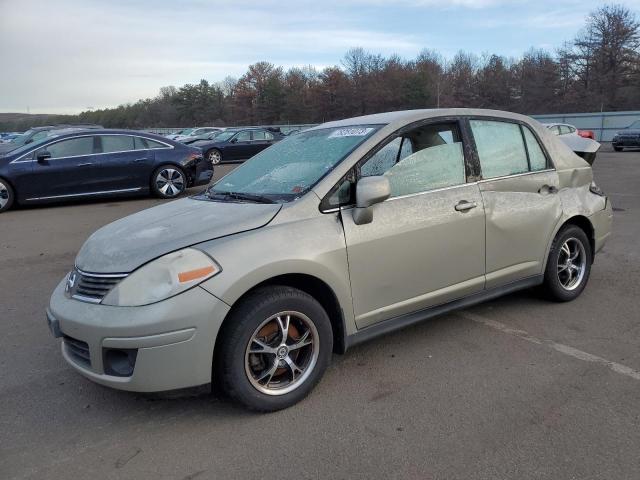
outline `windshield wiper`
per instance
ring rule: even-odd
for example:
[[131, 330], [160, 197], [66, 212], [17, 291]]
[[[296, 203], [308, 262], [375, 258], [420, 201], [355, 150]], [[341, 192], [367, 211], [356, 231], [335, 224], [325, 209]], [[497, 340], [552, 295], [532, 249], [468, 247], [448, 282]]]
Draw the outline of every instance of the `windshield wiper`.
[[259, 195], [240, 192], [219, 191], [209, 190], [207, 193], [208, 198], [212, 198], [218, 196], [238, 200], [242, 200], [254, 202], [259, 203], [268, 203], [272, 204], [277, 202], [272, 199], [265, 196]]

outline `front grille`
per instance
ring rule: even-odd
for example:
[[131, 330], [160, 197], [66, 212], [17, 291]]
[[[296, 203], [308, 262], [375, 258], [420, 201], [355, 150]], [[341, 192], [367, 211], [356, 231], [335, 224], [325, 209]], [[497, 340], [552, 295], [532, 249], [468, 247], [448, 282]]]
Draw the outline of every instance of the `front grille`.
[[63, 340], [68, 351], [78, 362], [82, 364], [90, 367], [91, 365], [90, 353], [89, 348], [87, 343], [80, 340], [75, 339], [64, 334]]
[[76, 268], [69, 274], [67, 285], [67, 290], [71, 297], [80, 300], [95, 303], [100, 303], [113, 287], [117, 285], [128, 274], [99, 274], [84, 272]]

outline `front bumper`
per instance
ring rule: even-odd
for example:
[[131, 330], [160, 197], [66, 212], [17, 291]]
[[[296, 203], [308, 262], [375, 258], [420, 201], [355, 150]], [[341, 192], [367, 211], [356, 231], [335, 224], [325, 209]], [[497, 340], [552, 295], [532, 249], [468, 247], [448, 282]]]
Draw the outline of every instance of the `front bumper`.
[[[73, 368], [86, 377], [98, 383], [118, 389], [143, 392], [172, 390], [210, 383], [214, 345], [221, 324], [230, 307], [203, 289], [198, 287], [161, 302], [141, 307], [117, 307], [92, 304], [68, 298], [63, 294], [65, 281], [61, 281], [52, 295], [47, 317], [52, 333], [63, 336], [62, 349], [63, 357]], [[121, 349], [136, 352], [132, 375], [120, 376], [106, 373], [105, 354], [110, 349]], [[79, 351], [77, 345], [83, 345]]]
[[617, 147], [640, 147], [640, 137], [617, 137], [612, 140], [612, 146]]

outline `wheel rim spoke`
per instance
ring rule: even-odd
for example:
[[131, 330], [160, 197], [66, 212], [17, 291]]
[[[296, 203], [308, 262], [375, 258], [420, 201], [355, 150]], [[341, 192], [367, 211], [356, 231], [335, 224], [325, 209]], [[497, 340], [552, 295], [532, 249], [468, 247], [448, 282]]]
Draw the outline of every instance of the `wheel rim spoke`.
[[284, 346], [285, 345], [288, 338], [288, 333], [291, 316], [287, 315], [284, 320], [279, 316], [275, 318], [277, 322], [280, 330], [281, 338], [281, 342]]
[[290, 356], [286, 356], [284, 360], [286, 364], [289, 368], [291, 375], [292, 381], [295, 381], [297, 376], [298, 376], [303, 373], [303, 369], [302, 371], [291, 358]]
[[271, 354], [276, 354], [276, 349], [268, 345], [260, 340], [254, 337], [251, 341], [260, 347], [260, 349], [250, 348], [249, 353], [258, 354], [266, 353]]
[[311, 344], [313, 340], [309, 338], [310, 332], [311, 331], [306, 331], [295, 344], [289, 346], [289, 350], [296, 350], [304, 347]]

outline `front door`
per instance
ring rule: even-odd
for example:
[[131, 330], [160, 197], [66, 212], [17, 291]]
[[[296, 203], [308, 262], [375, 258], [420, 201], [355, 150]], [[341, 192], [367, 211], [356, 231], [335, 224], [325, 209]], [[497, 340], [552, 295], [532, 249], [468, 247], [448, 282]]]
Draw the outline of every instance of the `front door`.
[[249, 158], [252, 156], [251, 149], [251, 130], [245, 130], [237, 133], [230, 143], [230, 145], [225, 148], [225, 155], [224, 153], [225, 160], [244, 160]]
[[542, 274], [548, 244], [562, 214], [562, 207], [558, 192], [559, 178], [533, 132], [525, 125], [511, 122], [480, 119], [471, 119], [470, 124], [478, 155], [483, 179], [479, 182], [486, 213], [486, 287], [490, 288], [506, 284], [524, 278]]
[[72, 197], [94, 192], [100, 189], [99, 162], [99, 155], [95, 155], [95, 137], [91, 135], [84, 135], [54, 142], [42, 147], [35, 152], [35, 159], [41, 151], [48, 151], [51, 157], [47, 159], [34, 162], [32, 172], [32, 182], [27, 199], [51, 199]]
[[373, 220], [371, 224], [355, 225], [350, 208], [343, 208], [341, 212], [346, 240], [354, 310], [358, 328], [363, 328], [381, 321], [450, 301], [482, 290], [484, 286], [485, 246], [484, 228], [485, 220], [481, 194], [476, 182], [467, 183], [464, 148], [458, 122], [444, 122], [427, 124], [399, 134], [376, 152], [360, 167], [360, 176], [384, 175], [389, 179], [392, 194], [389, 199], [373, 207]]

